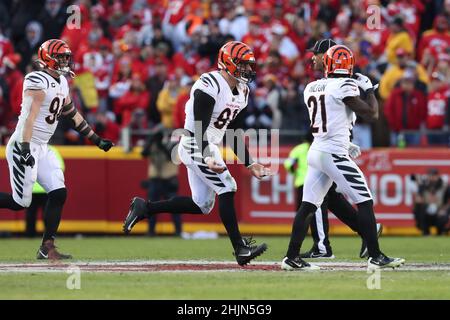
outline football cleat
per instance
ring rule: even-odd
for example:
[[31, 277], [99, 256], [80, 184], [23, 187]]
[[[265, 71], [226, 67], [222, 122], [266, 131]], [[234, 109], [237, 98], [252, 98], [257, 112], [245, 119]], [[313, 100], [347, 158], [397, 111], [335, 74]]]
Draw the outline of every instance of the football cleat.
[[37, 253], [37, 259], [42, 260], [59, 260], [72, 259], [71, 255], [59, 253], [57, 250], [57, 248], [54, 244], [54, 240], [46, 240], [43, 245], [41, 245]]
[[336, 257], [331, 253], [333, 252], [326, 252], [324, 253], [317, 250], [311, 249], [310, 251], [300, 254], [300, 256], [299, 257], [303, 259], [333, 259]]
[[312, 264], [310, 264], [302, 259], [299, 255], [293, 259], [286, 257], [282, 260], [281, 267], [281, 269], [289, 271], [305, 270], [306, 271], [320, 270], [320, 267], [316, 265]]
[[125, 219], [123, 226], [123, 231], [125, 234], [129, 234], [134, 226], [136, 224], [147, 217], [147, 210], [146, 201], [143, 199], [138, 197], [134, 197], [131, 202], [130, 207], [130, 209], [126, 218]]
[[401, 258], [390, 258], [385, 255], [381, 253], [375, 258], [369, 257], [368, 262], [368, 269], [371, 270], [375, 269], [392, 268], [394, 269], [399, 267], [405, 263], [405, 259]]
[[243, 266], [249, 263], [250, 261], [259, 256], [267, 250], [267, 245], [264, 243], [260, 245], [255, 245], [255, 241], [250, 237], [248, 238], [243, 238], [243, 245], [239, 246], [239, 248], [232, 254], [235, 256], [237, 263], [241, 266]]
[[[362, 239], [362, 244], [360, 252], [360, 258], [367, 258], [368, 256], [368, 249], [365, 241], [363, 240]], [[381, 223], [377, 223], [376, 225], [377, 231], [377, 237], [379, 238], [381, 235], [383, 230], [383, 226]]]

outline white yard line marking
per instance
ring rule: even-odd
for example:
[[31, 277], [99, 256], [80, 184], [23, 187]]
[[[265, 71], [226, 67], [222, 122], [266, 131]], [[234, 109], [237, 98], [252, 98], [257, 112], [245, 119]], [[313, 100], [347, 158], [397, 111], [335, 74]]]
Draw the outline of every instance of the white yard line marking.
[[[280, 261], [256, 261], [252, 263], [247, 267], [240, 268], [235, 261], [211, 261], [189, 260], [150, 260], [148, 261], [102, 261], [62, 263], [25, 263], [21, 264], [17, 263], [6, 263], [0, 264], [0, 273], [58, 273], [65, 272], [68, 267], [75, 266], [79, 267], [82, 272], [91, 272], [110, 273], [119, 272], [123, 273], [136, 272], [145, 272], [150, 273], [160, 272], [164, 273], [219, 272], [253, 272], [257, 271], [272, 272], [279, 272]], [[321, 271], [329, 272], [332, 271], [366, 271], [368, 265], [363, 262], [312, 262], [321, 267]], [[450, 263], [408, 263], [399, 269], [399, 271], [450, 271]], [[382, 269], [388, 271], [391, 269]]]

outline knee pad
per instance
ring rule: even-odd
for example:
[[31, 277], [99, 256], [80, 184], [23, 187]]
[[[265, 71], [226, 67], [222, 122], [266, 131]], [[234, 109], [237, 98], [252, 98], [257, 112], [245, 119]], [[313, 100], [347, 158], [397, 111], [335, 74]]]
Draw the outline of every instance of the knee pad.
[[65, 188], [62, 188], [55, 190], [48, 193], [48, 201], [50, 201], [53, 203], [60, 204], [60, 205], [64, 204], [67, 196], [67, 189]]

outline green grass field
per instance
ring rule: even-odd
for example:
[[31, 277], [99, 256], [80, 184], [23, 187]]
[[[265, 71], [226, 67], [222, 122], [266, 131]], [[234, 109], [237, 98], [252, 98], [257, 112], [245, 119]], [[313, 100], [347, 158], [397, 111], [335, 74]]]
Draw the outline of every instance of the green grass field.
[[[450, 269], [435, 271], [408, 271], [400, 269], [381, 272], [381, 290], [368, 290], [366, 282], [370, 275], [365, 271], [337, 271], [297, 272], [265, 271], [209, 272], [134, 272], [107, 273], [81, 272], [81, 290], [67, 290], [66, 285], [68, 274], [61, 272], [0, 272], [0, 299], [450, 299]], [[73, 263], [94, 261], [194, 260], [233, 261], [231, 246], [227, 238], [221, 238], [217, 240], [184, 240], [176, 238], [112, 237], [81, 238], [60, 238], [57, 244], [62, 252], [74, 255]], [[386, 237], [379, 240], [383, 251], [388, 255], [405, 257], [407, 263], [450, 263], [450, 237]], [[0, 264], [13, 263], [36, 263], [35, 255], [40, 240], [16, 239], [0, 239]], [[336, 258], [332, 262], [363, 262], [358, 257], [360, 242], [356, 237], [332, 237], [332, 244]], [[256, 237], [258, 243], [265, 241], [269, 246], [269, 250], [256, 261], [280, 262], [285, 253], [288, 242], [288, 237]], [[303, 247], [308, 249], [311, 243], [309, 239]]]

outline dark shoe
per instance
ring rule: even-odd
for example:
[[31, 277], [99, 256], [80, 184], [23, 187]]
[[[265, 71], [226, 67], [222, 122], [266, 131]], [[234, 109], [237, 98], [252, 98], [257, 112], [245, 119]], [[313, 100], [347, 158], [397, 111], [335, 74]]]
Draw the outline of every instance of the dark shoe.
[[298, 256], [293, 259], [286, 257], [282, 260], [281, 267], [281, 269], [289, 271], [300, 270], [320, 270], [320, 267], [316, 265], [312, 265], [305, 261], [299, 256]]
[[125, 219], [123, 226], [123, 231], [125, 234], [129, 234], [134, 226], [136, 224], [147, 217], [147, 210], [146, 201], [143, 199], [138, 197], [134, 197], [131, 202], [130, 207], [129, 213]]
[[303, 259], [333, 259], [336, 257], [331, 253], [333, 252], [329, 251], [324, 253], [317, 250], [311, 249], [310, 251], [300, 254], [300, 256], [299, 257]]
[[[363, 240], [362, 239], [362, 244], [360, 252], [360, 258], [367, 258], [368, 256], [368, 249], [365, 241]], [[376, 225], [377, 229], [377, 237], [379, 238], [381, 235], [383, 230], [383, 226], [381, 223], [377, 223]]]
[[255, 245], [254, 246], [255, 242], [251, 237], [247, 238], [243, 238], [243, 245], [241, 246], [233, 253], [236, 259], [237, 263], [241, 266], [243, 266], [247, 264], [253, 259], [259, 256], [267, 250], [267, 245], [264, 243], [260, 245]]
[[57, 251], [57, 247], [54, 244], [54, 240], [46, 240], [44, 243], [39, 249], [37, 253], [37, 259], [42, 260], [40, 259], [55, 260], [59, 260], [72, 259], [72, 255], [62, 254]]
[[405, 259], [401, 258], [390, 258], [385, 255], [381, 253], [375, 258], [369, 257], [368, 262], [368, 269], [374, 269], [391, 268], [395, 269], [395, 268], [399, 267], [405, 263]]

